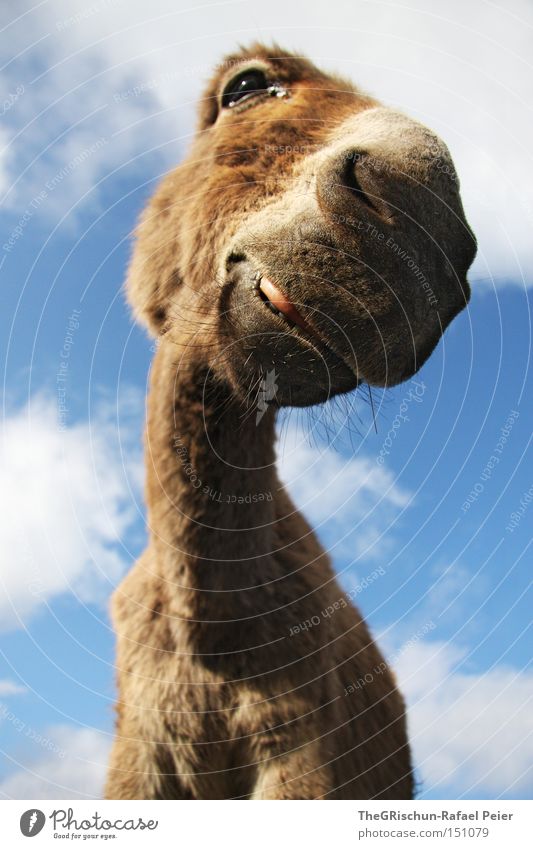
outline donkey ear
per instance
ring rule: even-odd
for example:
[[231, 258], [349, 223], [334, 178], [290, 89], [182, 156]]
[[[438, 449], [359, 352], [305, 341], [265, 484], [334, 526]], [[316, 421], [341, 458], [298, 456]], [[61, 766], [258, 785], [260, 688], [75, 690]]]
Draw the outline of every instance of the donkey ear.
[[179, 194], [176, 190], [176, 173], [166, 177], [143, 213], [135, 233], [134, 246], [126, 281], [127, 297], [136, 319], [154, 335], [159, 335], [163, 330], [167, 321], [172, 296], [180, 285], [179, 258], [179, 233], [180, 229]]

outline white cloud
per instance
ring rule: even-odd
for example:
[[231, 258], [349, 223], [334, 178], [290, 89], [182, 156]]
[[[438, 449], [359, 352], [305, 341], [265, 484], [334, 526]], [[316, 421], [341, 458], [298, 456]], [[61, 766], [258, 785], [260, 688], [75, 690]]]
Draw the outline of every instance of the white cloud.
[[110, 745], [109, 737], [96, 730], [87, 728], [81, 729], [65, 725], [57, 725], [45, 730], [43, 737], [53, 742], [54, 751], [42, 753], [33, 759], [29, 759], [25, 766], [14, 770], [11, 775], [0, 782], [0, 797], [10, 799], [97, 799], [102, 797]]
[[0, 129], [0, 195], [4, 193], [7, 189], [9, 184], [9, 157], [7, 147], [9, 137], [4, 128]]
[[[337, 0], [324, 5], [274, 0], [267, 6], [255, 0], [197, 7], [168, 0], [95, 3], [88, 7], [84, 0], [57, 0], [52, 7], [40, 4], [9, 31], [10, 56], [46, 35], [23, 59], [10, 63], [7, 88], [14, 90], [25, 79], [27, 89], [5, 116], [23, 132], [11, 149], [11, 181], [36, 155], [37, 159], [10, 202], [22, 209], [49, 178], [96, 138], [103, 136], [109, 141], [72, 174], [46, 202], [67, 207], [113, 167], [124, 164], [129, 172], [136, 166], [127, 159], [162, 144], [161, 161], [163, 168], [176, 162], [193, 127], [193, 105], [212, 66], [227, 51], [258, 38], [306, 52], [321, 65], [347, 74], [386, 102], [399, 106], [434, 127], [447, 139], [458, 165], [468, 217], [479, 237], [480, 254], [473, 277], [533, 281], [533, 182], [525, 177], [530, 173], [533, 84], [530, 61], [530, 36], [533, 8], [526, 0], [515, 0], [500, 6], [479, 1], [451, 0], [444, 8], [438, 0], [386, 4]], [[44, 75], [30, 85], [38, 70]]]
[[7, 696], [18, 695], [27, 692], [26, 688], [8, 679], [0, 679], [0, 696]]
[[[81, 602], [107, 602], [110, 592], [132, 560], [124, 541], [138, 515], [135, 499], [142, 473], [138, 440], [133, 438], [128, 423], [118, 432], [107, 404], [99, 404], [91, 422], [81, 422], [63, 430], [59, 430], [53, 402], [38, 397], [26, 408], [5, 418], [0, 449], [0, 462], [3, 471], [0, 484], [0, 512], [3, 518], [0, 546], [3, 551], [0, 569], [0, 620], [4, 628], [20, 625], [48, 601], [65, 592], [75, 593]], [[121, 447], [124, 452], [124, 466], [121, 456]]]
[[468, 795], [477, 798], [476, 794], [513, 796], [531, 790], [533, 755], [533, 673], [498, 665], [483, 673], [469, 671], [466, 650], [449, 643], [416, 640], [404, 651], [398, 652], [394, 659], [393, 666], [408, 704], [410, 738], [418, 774], [422, 780], [422, 793]]
[[322, 444], [311, 444], [309, 434], [296, 426], [290, 426], [282, 435], [278, 448], [280, 477], [296, 503], [330, 549], [334, 559], [383, 558], [394, 543], [390, 525], [410, 502], [411, 494], [395, 481], [393, 474], [386, 468], [361, 455], [347, 458], [334, 447]]

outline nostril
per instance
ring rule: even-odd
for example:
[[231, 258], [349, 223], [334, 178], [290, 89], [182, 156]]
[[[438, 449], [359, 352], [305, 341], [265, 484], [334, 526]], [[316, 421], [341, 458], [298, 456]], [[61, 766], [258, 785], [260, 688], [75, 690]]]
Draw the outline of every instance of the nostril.
[[369, 157], [367, 153], [359, 151], [352, 151], [345, 160], [342, 172], [342, 184], [353, 196], [357, 200], [377, 215], [383, 217], [385, 210], [380, 196], [372, 178], [372, 169], [369, 163]]
[[381, 195], [387, 181], [383, 179], [383, 175], [375, 156], [364, 150], [349, 148], [327, 159], [317, 176], [317, 197], [321, 208], [324, 212], [348, 223], [359, 215], [365, 219], [369, 214], [385, 225], [394, 226], [394, 218], [391, 208]]
[[226, 271], [230, 271], [233, 266], [237, 264], [246, 260], [246, 256], [242, 251], [232, 250], [229, 254], [226, 259]]
[[375, 213], [380, 214], [380, 212], [365, 190], [362, 186], [360, 180], [360, 175], [365, 166], [364, 164], [368, 159], [367, 154], [359, 152], [354, 152], [349, 155], [345, 161], [342, 176], [342, 185], [352, 193], [355, 198], [364, 204]]

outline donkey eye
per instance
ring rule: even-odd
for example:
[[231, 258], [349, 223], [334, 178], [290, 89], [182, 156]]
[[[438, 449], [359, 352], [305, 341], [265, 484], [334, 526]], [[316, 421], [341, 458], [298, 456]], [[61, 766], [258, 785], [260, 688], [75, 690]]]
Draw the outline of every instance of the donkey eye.
[[226, 108], [232, 107], [238, 103], [268, 89], [269, 84], [264, 73], [260, 70], [248, 70], [233, 78], [228, 84], [224, 90], [222, 96], [222, 107]]

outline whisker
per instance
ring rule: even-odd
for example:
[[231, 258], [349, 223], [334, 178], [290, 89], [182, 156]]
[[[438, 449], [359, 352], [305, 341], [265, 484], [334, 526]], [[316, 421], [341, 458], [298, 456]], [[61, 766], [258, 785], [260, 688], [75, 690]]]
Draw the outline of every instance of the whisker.
[[378, 433], [376, 420], [374, 404], [373, 399], [372, 392], [370, 384], [368, 384], [368, 389], [371, 407], [372, 410], [373, 422], [376, 435]]

